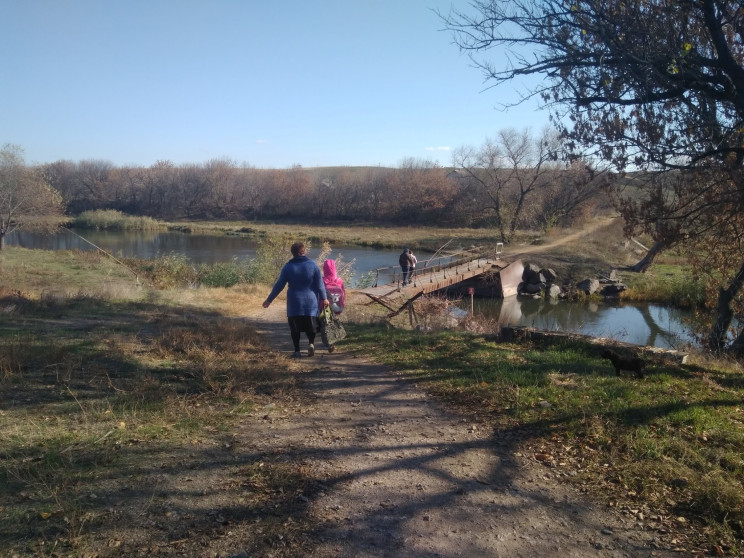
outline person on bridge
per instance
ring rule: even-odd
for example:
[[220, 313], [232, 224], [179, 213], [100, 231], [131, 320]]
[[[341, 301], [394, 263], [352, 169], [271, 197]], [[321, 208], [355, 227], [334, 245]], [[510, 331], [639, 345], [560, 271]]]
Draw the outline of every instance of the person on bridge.
[[293, 357], [301, 357], [300, 346], [301, 333], [305, 332], [309, 343], [307, 355], [312, 357], [315, 351], [314, 344], [316, 333], [319, 329], [318, 317], [319, 313], [319, 302], [327, 307], [329, 303], [320, 270], [315, 262], [306, 257], [306, 248], [303, 242], [296, 242], [290, 247], [293, 258], [284, 265], [276, 282], [262, 306], [267, 309], [287, 284], [287, 314], [294, 350]]
[[405, 248], [399, 257], [399, 264], [402, 270], [402, 286], [406, 286], [409, 281], [411, 272], [413, 268], [414, 262], [411, 253], [410, 249]]

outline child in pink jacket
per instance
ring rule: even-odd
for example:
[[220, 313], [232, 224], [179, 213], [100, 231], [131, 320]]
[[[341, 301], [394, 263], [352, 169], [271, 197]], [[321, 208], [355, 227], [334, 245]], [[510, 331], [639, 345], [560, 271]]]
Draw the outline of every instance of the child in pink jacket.
[[345, 305], [345, 300], [346, 296], [344, 282], [342, 278], [338, 276], [335, 261], [331, 259], [326, 259], [323, 265], [323, 281], [325, 286], [328, 299], [332, 309], [336, 315], [341, 313]]
[[[346, 293], [343, 279], [337, 273], [336, 265], [335, 261], [331, 259], [326, 259], [323, 265], [323, 280], [331, 310], [337, 316], [342, 312], [345, 305]], [[329, 326], [321, 327], [321, 337], [329, 352], [333, 352], [335, 348], [332, 341], [329, 342]], [[336, 320], [334, 326], [338, 326], [339, 322]]]

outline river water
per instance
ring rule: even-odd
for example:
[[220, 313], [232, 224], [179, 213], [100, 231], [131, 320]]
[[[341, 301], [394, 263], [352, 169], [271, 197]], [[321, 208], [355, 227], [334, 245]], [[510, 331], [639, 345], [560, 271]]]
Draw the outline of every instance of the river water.
[[[696, 346], [696, 341], [685, 321], [688, 314], [678, 309], [652, 304], [574, 303], [517, 297], [502, 299], [473, 299], [472, 310], [477, 314], [495, 320], [502, 324], [527, 326], [541, 329], [582, 334], [635, 344], [669, 348], [682, 348], [688, 345]], [[243, 237], [234, 236], [200, 235], [171, 232], [130, 231], [120, 232], [85, 230], [78, 234], [68, 231], [48, 235], [19, 231], [9, 234], [5, 243], [32, 249], [61, 250], [95, 250], [97, 246], [117, 257], [155, 258], [173, 253], [184, 254], [194, 262], [211, 264], [255, 257], [256, 243]], [[331, 258], [353, 263], [351, 285], [382, 268], [379, 279], [380, 284], [385, 283], [396, 267], [400, 249], [379, 249], [354, 246], [337, 245], [332, 247]], [[464, 310], [471, 311], [471, 302], [468, 298], [458, 303]], [[432, 254], [417, 251], [418, 260], [423, 261]], [[308, 255], [313, 258], [319, 254], [319, 248], [311, 248]]]
[[[173, 232], [141, 231], [105, 231], [87, 230], [74, 232], [65, 230], [52, 235], [20, 231], [8, 235], [5, 245], [15, 245], [31, 249], [60, 250], [94, 250], [98, 247], [118, 258], [135, 257], [149, 259], [176, 253], [186, 255], [192, 262], [209, 264], [254, 258], [257, 247], [257, 241], [238, 236], [204, 235]], [[380, 268], [379, 282], [383, 283], [392, 278], [393, 268], [397, 265], [400, 249], [379, 249], [349, 245], [334, 245], [329, 257], [347, 262], [353, 262], [352, 284]], [[314, 259], [320, 254], [320, 247], [311, 247], [307, 256]], [[422, 261], [433, 254], [426, 252], [417, 252], [417, 257]]]
[[[505, 299], [473, 299], [472, 306], [474, 313], [504, 324], [531, 327], [542, 330], [573, 333], [606, 338], [632, 344], [672, 349], [680, 349], [690, 346], [697, 346], [698, 342], [686, 322], [691, 314], [682, 310], [657, 304], [623, 303], [609, 301], [581, 303], [544, 299], [537, 299], [511, 296]], [[471, 300], [465, 299], [458, 304], [464, 310], [471, 311]]]

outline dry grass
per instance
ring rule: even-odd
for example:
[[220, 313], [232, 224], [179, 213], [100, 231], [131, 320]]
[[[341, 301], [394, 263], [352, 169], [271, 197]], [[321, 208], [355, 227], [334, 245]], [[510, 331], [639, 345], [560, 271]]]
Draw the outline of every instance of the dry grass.
[[520, 245], [511, 247], [510, 251], [518, 251], [522, 248], [534, 246], [539, 247], [558, 242], [561, 243], [549, 250], [540, 250], [524, 259], [538, 263], [541, 267], [553, 269], [562, 281], [573, 282], [579, 281], [587, 277], [595, 277], [598, 272], [607, 273], [613, 268], [622, 269], [638, 261], [643, 255], [642, 251], [634, 244], [626, 242], [622, 230], [622, 222], [618, 219], [612, 219], [605, 225], [594, 230], [591, 235], [580, 235], [563, 243], [564, 238], [570, 238], [579, 231], [572, 230], [554, 229], [549, 234], [530, 239], [529, 235], [525, 235], [526, 239]]
[[2, 278], [0, 286], [8, 291], [17, 291], [33, 299], [38, 299], [43, 296], [62, 299], [86, 296], [114, 299], [120, 298], [127, 299], [136, 298], [141, 286], [132, 271], [103, 254], [92, 251], [41, 251], [7, 246], [0, 254], [0, 262], [2, 266]]
[[171, 555], [175, 550], [188, 555], [229, 554], [231, 541], [223, 533], [236, 528], [245, 536], [245, 549], [251, 553], [291, 556], [306, 529], [297, 492], [311, 494], [310, 475], [298, 464], [283, 462], [279, 456], [235, 452], [232, 431], [264, 419], [266, 406], [279, 407], [298, 398], [296, 364], [270, 350], [243, 316], [259, 306], [268, 288], [150, 290], [146, 287], [130, 288], [131, 279], [103, 259], [84, 254], [36, 252], [9, 250], [2, 253], [3, 274], [0, 279], [0, 554], [11, 556], [78, 556]]
[[407, 245], [414, 249], [435, 250], [451, 239], [455, 239], [457, 243], [467, 246], [493, 243], [494, 232], [489, 229], [418, 227], [403, 227], [384, 225], [379, 226], [371, 225], [329, 226], [301, 224], [284, 224], [251, 222], [248, 227], [245, 222], [191, 223], [174, 223], [173, 227], [181, 229], [186, 228], [194, 232], [242, 234], [252, 237], [277, 236], [288, 236], [307, 241], [314, 246], [320, 246], [326, 241], [335, 244], [350, 244], [383, 248], [401, 248], [401, 239], [405, 239]]

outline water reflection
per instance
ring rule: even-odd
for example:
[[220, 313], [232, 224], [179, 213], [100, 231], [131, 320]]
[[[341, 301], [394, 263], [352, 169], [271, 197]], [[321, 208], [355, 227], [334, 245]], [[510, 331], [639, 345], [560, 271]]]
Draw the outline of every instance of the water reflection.
[[155, 258], [175, 252], [184, 254], [197, 263], [215, 263], [221, 261], [229, 261], [234, 258], [254, 257], [256, 244], [244, 238], [235, 236], [195, 235], [173, 232], [141, 231], [108, 231], [86, 230], [79, 233], [63, 230], [53, 234], [44, 234], [25, 231], [17, 231], [8, 236], [6, 243], [32, 249], [61, 250], [94, 250], [99, 247], [117, 257]]
[[[690, 317], [689, 313], [679, 309], [652, 304], [641, 304], [597, 302], [582, 303], [545, 299], [510, 297], [506, 299], [475, 299], [474, 312], [507, 325], [534, 327], [538, 329], [603, 337], [632, 344], [671, 348], [698, 345], [686, 321]], [[470, 307], [470, 300], [463, 307]]]

